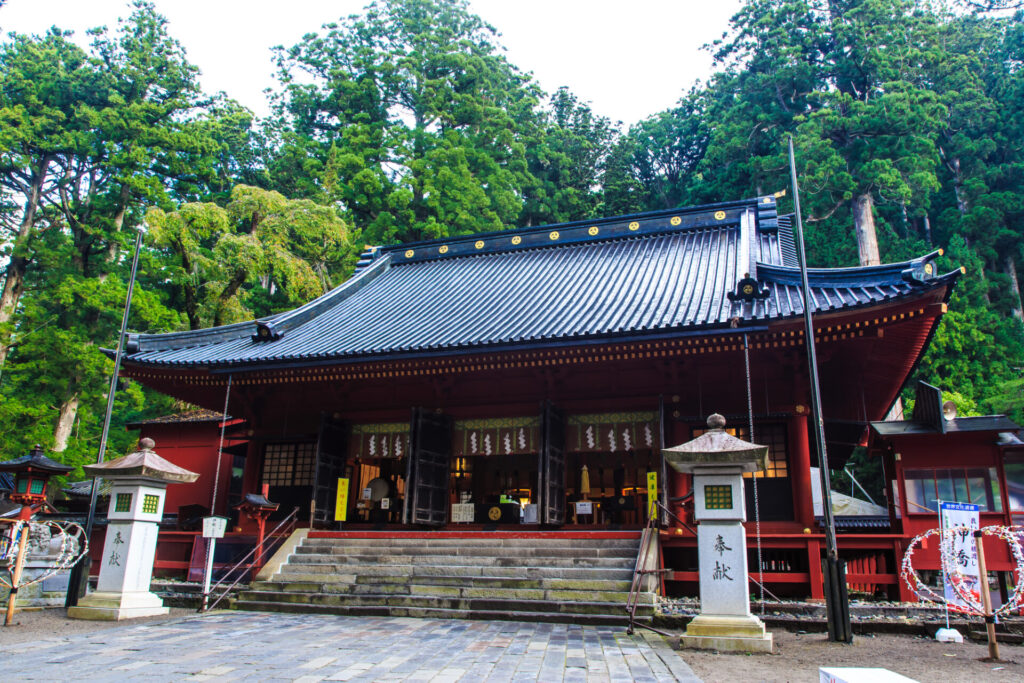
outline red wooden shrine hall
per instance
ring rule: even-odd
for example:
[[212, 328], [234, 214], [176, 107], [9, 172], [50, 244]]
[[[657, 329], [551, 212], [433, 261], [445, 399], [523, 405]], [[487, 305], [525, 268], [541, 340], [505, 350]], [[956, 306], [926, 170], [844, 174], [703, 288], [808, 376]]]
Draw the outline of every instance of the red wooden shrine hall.
[[[710, 412], [722, 412], [739, 435], [770, 446], [770, 467], [758, 480], [764, 572], [774, 591], [821, 596], [818, 562], [824, 538], [813, 511], [807, 407], [810, 400], [802, 318], [804, 305], [790, 227], [770, 197], [395, 246], [368, 248], [352, 278], [316, 301], [264, 319], [204, 330], [159, 335], [131, 334], [122, 373], [148, 386], [210, 410], [222, 410], [227, 397], [242, 471], [240, 494], [260, 491], [265, 483], [282, 516], [298, 505], [305, 520], [323, 531], [369, 529], [515, 529], [531, 534], [552, 529], [632, 529], [644, 524], [649, 472], [656, 473], [658, 497], [686, 523], [669, 520], [662, 533], [668, 591], [695, 589], [696, 545], [685, 503], [690, 478], [667, 471], [659, 450], [695, 437]], [[884, 417], [925, 349], [960, 273], [937, 274], [934, 253], [910, 261], [873, 267], [809, 270], [830, 465], [840, 468], [855, 446], [867, 444], [868, 424]], [[845, 531], [839, 540], [842, 552], [894, 554], [898, 539], [887, 527]], [[882, 586], [895, 569], [889, 564], [852, 574], [851, 580]], [[748, 518], [754, 518], [752, 494], [748, 489]]]

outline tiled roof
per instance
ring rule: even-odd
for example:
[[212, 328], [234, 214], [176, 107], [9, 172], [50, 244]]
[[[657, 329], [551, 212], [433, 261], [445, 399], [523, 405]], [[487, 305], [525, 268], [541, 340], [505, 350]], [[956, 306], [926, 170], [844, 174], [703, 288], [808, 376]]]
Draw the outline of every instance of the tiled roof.
[[[215, 422], [219, 422], [225, 419], [223, 413], [212, 410], [197, 408], [159, 417], [132, 422], [127, 425], [130, 429], [148, 425], [192, 423]], [[229, 415], [227, 419], [232, 419]]]
[[[130, 336], [126, 362], [137, 365], [188, 366], [227, 366], [362, 359], [570, 344], [586, 340], [621, 340], [652, 335], [697, 333], [730, 326], [738, 320], [754, 326], [803, 314], [800, 280], [787, 222], [776, 217], [774, 197], [742, 201], [368, 250], [354, 276], [337, 289], [295, 310], [258, 321], [194, 332]], [[960, 273], [935, 278], [932, 254], [916, 260], [877, 267], [809, 270], [815, 311], [824, 312], [876, 304], [949, 283]]]

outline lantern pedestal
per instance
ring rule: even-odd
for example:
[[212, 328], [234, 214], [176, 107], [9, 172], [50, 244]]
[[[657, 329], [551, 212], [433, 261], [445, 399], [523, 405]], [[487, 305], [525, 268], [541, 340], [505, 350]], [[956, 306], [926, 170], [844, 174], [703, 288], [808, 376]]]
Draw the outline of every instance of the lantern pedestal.
[[151, 450], [154, 442], [143, 438], [140, 451], [110, 462], [84, 467], [87, 473], [103, 477], [111, 482], [110, 508], [97, 590], [79, 600], [78, 605], [68, 609], [68, 617], [80, 619], [109, 621], [167, 614], [169, 610], [158, 596], [149, 591], [161, 518], [168, 483], [196, 481], [198, 475], [178, 467], [161, 458]]
[[681, 647], [710, 650], [772, 653], [773, 639], [761, 620], [750, 613], [746, 541], [743, 472], [764, 471], [768, 448], [739, 440], [723, 430], [725, 419], [713, 414], [708, 420], [709, 431], [690, 442], [663, 451], [666, 459], [676, 471], [693, 474], [694, 517], [698, 524], [698, 559], [701, 611], [688, 625], [686, 633], [679, 639]]

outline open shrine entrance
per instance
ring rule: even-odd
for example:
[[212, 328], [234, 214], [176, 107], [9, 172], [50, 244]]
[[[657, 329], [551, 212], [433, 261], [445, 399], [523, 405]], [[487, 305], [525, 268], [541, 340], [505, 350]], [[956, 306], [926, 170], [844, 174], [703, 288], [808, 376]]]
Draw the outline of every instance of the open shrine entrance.
[[547, 402], [539, 416], [458, 420], [433, 412], [415, 409], [411, 423], [356, 424], [351, 427], [346, 471], [351, 482], [347, 520], [350, 524], [407, 525], [456, 528], [467, 526], [642, 526], [648, 499], [648, 472], [660, 472], [661, 466], [657, 412], [567, 416]]

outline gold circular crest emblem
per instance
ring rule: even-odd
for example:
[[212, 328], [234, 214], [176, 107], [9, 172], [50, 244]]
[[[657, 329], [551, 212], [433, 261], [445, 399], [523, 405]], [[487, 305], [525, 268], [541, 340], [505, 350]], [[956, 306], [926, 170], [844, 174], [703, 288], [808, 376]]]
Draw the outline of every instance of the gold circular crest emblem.
[[628, 227], [630, 231], [635, 231], [639, 229], [639, 223], [635, 221], [629, 223]]
[[441, 245], [439, 249], [439, 253], [444, 254], [448, 252], [448, 245]]
[[405, 252], [405, 256], [406, 258], [410, 258], [414, 256], [414, 251], [410, 249]]
[[522, 240], [520, 236], [514, 236], [511, 241], [513, 245], [517, 245], [521, 243]]
[[722, 220], [726, 217], [726, 213], [723, 211], [719, 211], [715, 212], [714, 216], [716, 220]]
[[588, 234], [592, 236], [598, 235], [599, 231], [598, 227], [594, 226], [591, 226], [588, 230]]
[[501, 511], [500, 507], [496, 506], [492, 506], [488, 511], [488, 517], [493, 521], [498, 521], [501, 517]]
[[753, 293], [754, 289], [752, 285], [748, 284], [746, 284], [743, 288], [743, 293], [748, 295]]
[[681, 223], [681, 219], [679, 216], [675, 216], [670, 219], [671, 226], [677, 226]]
[[927, 263], [924, 268], [925, 273], [929, 275], [931, 275], [934, 269], [934, 267], [932, 263]]
[[762, 201], [762, 202], [766, 204], [771, 202], [771, 198], [769, 197], [764, 197]]
[[559, 239], [560, 235], [558, 231], [552, 231], [549, 235], [549, 237], [552, 241], [557, 240]]
[[477, 240], [474, 245], [476, 249], [482, 249], [484, 246], [484, 241], [480, 240]]

